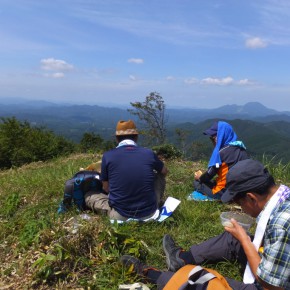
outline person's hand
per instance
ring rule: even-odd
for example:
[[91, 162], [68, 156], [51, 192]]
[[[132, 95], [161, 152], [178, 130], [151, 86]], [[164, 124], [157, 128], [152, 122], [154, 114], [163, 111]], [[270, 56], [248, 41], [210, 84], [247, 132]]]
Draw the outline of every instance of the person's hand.
[[194, 178], [195, 180], [199, 180], [200, 176], [202, 175], [202, 171], [200, 170], [196, 171], [194, 174]]
[[244, 228], [238, 224], [238, 223], [235, 219], [231, 219], [230, 221], [231, 225], [227, 226], [224, 227], [225, 231], [229, 232], [231, 234], [242, 244], [243, 242], [247, 242], [247, 241], [251, 242], [251, 240]]

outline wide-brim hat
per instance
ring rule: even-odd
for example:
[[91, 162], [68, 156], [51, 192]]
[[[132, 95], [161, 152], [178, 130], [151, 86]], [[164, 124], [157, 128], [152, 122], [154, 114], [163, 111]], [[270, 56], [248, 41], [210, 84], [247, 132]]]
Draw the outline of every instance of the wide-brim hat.
[[129, 135], [138, 135], [138, 131], [137, 131], [135, 123], [131, 120], [126, 121], [122, 120], [121, 120], [117, 123], [116, 130], [116, 136]]

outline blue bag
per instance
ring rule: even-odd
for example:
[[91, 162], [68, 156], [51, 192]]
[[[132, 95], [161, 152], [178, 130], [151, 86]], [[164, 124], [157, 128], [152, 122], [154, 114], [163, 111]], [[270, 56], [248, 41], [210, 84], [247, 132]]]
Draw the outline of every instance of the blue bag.
[[65, 182], [64, 192], [64, 196], [62, 201], [59, 206], [58, 213], [63, 213], [72, 207], [73, 203], [80, 211], [86, 210], [85, 199], [85, 193], [92, 190], [98, 192], [102, 192], [102, 183], [100, 179], [100, 173], [97, 171], [92, 171], [84, 170], [78, 172], [71, 178]]

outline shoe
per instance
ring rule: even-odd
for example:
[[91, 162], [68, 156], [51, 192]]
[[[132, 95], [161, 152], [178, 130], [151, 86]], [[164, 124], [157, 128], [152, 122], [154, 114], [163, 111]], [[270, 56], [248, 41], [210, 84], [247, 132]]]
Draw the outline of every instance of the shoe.
[[185, 265], [185, 262], [179, 256], [182, 250], [182, 248], [176, 245], [174, 241], [170, 235], [166, 234], [163, 238], [163, 249], [166, 255], [166, 262], [169, 270], [173, 272], [175, 272], [183, 266]]
[[124, 255], [120, 258], [120, 262], [126, 267], [128, 267], [128, 268], [133, 266], [133, 270], [136, 274], [144, 276], [145, 272], [148, 268], [148, 266], [144, 264], [138, 259], [132, 256], [128, 255]]

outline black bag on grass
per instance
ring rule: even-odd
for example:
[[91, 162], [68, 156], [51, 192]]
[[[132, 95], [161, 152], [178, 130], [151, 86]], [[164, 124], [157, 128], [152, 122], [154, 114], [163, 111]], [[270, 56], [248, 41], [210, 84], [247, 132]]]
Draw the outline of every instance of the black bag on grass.
[[64, 196], [62, 201], [58, 209], [58, 213], [63, 213], [67, 211], [74, 203], [77, 207], [81, 211], [86, 209], [85, 203], [85, 199], [84, 197], [86, 192], [93, 190], [98, 192], [102, 192], [102, 183], [100, 179], [100, 173], [96, 171], [83, 170], [78, 172], [71, 178], [65, 182], [64, 192]]

